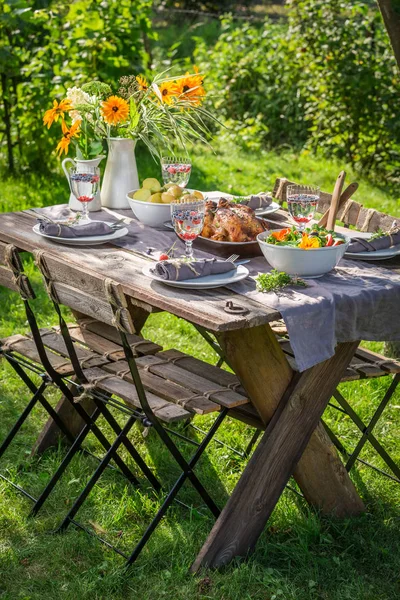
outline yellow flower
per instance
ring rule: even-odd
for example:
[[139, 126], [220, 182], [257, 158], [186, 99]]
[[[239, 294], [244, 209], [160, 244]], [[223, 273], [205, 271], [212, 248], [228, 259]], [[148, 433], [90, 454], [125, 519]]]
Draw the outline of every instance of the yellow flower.
[[123, 99], [117, 96], [110, 96], [106, 101], [102, 102], [102, 109], [101, 111], [105, 122], [111, 125], [115, 125], [121, 122], [126, 121], [129, 115], [129, 106], [127, 102]]
[[204, 98], [206, 93], [203, 87], [203, 80], [202, 76], [198, 74], [197, 70], [195, 75], [191, 75], [188, 73], [183, 77], [177, 80], [177, 85], [179, 93], [180, 99], [185, 100], [196, 106], [200, 105]]
[[140, 91], [145, 92], [148, 90], [148, 85], [147, 81], [143, 76], [139, 75], [135, 77], [138, 84], [139, 88]]
[[56, 99], [53, 102], [53, 107], [45, 112], [43, 119], [43, 124], [49, 128], [53, 123], [58, 121], [59, 117], [64, 118], [64, 112], [67, 112], [73, 108], [71, 100], [67, 99], [63, 99], [59, 104]]
[[176, 83], [172, 81], [167, 81], [160, 84], [159, 89], [163, 103], [170, 104], [173, 102], [173, 98], [176, 97], [179, 93]]
[[298, 247], [307, 250], [315, 248], [319, 248], [321, 245], [320, 240], [316, 237], [309, 237], [305, 232], [302, 237], [301, 243], [300, 243]]
[[59, 154], [60, 157], [63, 151], [67, 154], [68, 152], [70, 142], [73, 137], [79, 137], [79, 128], [81, 121], [75, 121], [69, 129], [67, 125], [63, 119], [61, 124], [63, 135], [62, 139], [58, 144], [56, 150]]

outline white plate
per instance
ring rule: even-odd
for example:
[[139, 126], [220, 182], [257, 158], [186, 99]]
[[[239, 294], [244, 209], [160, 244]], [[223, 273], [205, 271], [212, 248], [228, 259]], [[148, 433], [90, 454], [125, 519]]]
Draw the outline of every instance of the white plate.
[[269, 207], [256, 209], [255, 212], [256, 216], [265, 216], [265, 215], [273, 213], [277, 211], [281, 208], [279, 204], [276, 202], [272, 201], [270, 205], [268, 206]]
[[40, 232], [40, 227], [37, 223], [33, 228], [33, 232], [45, 238], [58, 243], [79, 246], [86, 245], [99, 245], [121, 238], [128, 234], [128, 229], [125, 227], [117, 230], [111, 233], [106, 235], [96, 236], [91, 236], [75, 238], [65, 238], [54, 236], [47, 235]]
[[165, 280], [151, 272], [153, 265], [150, 264], [145, 266], [142, 270], [143, 274], [154, 280], [173, 287], [191, 289], [210, 289], [220, 287], [240, 281], [246, 278], [250, 274], [247, 268], [241, 265], [237, 266], [236, 271], [219, 274], [216, 274], [194, 279], [179, 281]]
[[386, 260], [394, 257], [400, 255], [400, 245], [398, 245], [388, 248], [371, 252], [360, 252], [356, 253], [346, 252], [343, 258], [364, 260], [373, 261]]

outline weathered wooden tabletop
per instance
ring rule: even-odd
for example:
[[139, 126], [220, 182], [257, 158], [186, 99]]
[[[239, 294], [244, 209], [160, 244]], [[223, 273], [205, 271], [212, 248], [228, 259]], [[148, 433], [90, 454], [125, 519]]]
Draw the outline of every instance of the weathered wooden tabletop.
[[[85, 285], [85, 272], [95, 274], [99, 277], [112, 277], [122, 288], [133, 304], [150, 313], [154, 310], [164, 310], [213, 332], [216, 336], [229, 362], [241, 381], [266, 428], [265, 433], [244, 471], [232, 495], [217, 521], [193, 566], [193, 571], [204, 565], [217, 566], [225, 564], [234, 556], [246, 554], [255, 544], [291, 475], [295, 476], [307, 500], [325, 512], [335, 512], [339, 517], [363, 511], [363, 504], [336, 452], [319, 421], [326, 406], [356, 350], [358, 342], [339, 344], [334, 357], [300, 374], [294, 373], [273, 332], [268, 324], [281, 317], [275, 310], [224, 288], [206, 291], [176, 290], [153, 281], [142, 274], [146, 259], [123, 249], [105, 245], [97, 247], [76, 247], [54, 244], [31, 231], [36, 219], [34, 213], [26, 212], [2, 214], [0, 220], [0, 240], [13, 244], [22, 250], [30, 252], [43, 248], [51, 255], [62, 259], [81, 274], [83, 290]], [[229, 314], [224, 310], [228, 301], [249, 310], [245, 315]], [[390, 261], [392, 268], [400, 269], [400, 261]], [[281, 211], [275, 218], [284, 220], [285, 214]]]

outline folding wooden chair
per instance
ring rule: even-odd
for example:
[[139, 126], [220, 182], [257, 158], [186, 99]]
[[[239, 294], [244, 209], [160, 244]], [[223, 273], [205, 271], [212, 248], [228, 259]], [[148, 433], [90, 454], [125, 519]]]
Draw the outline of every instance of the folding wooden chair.
[[[338, 404], [331, 403], [330, 406], [340, 411], [349, 417], [360, 431], [362, 435], [353, 450], [347, 450], [331, 429], [324, 423], [329, 436], [338, 449], [346, 458], [346, 468], [349, 472], [357, 460], [400, 484], [400, 468], [390, 456], [373, 434], [373, 430], [396, 390], [400, 379], [400, 362], [396, 360], [374, 352], [360, 346], [341, 382], [352, 381], [369, 378], [386, 377], [390, 381], [389, 385], [374, 414], [368, 423], [363, 422], [337, 388], [334, 397]], [[394, 223], [400, 226], [400, 219], [372, 209], [367, 209], [351, 198], [341, 204], [337, 216], [337, 221], [342, 222], [345, 227], [354, 226], [357, 230], [365, 232], [388, 231]], [[359, 456], [367, 441], [372, 445], [393, 474], [388, 473], [365, 461]], [[284, 351], [288, 356], [294, 369], [297, 369], [284, 323], [280, 321], [274, 328]], [[287, 186], [295, 183], [283, 178], [278, 178], [275, 183], [273, 194], [282, 205], [286, 199]], [[317, 211], [325, 215], [330, 206], [332, 195], [326, 192], [321, 192]]]
[[[65, 373], [66, 361], [53, 354], [53, 362], [51, 363], [42, 344], [37, 345], [28, 337], [16, 334], [6, 339], [0, 340], [0, 356], [4, 357], [31, 392], [32, 396], [17, 420], [0, 446], [0, 459], [2, 457], [35, 407], [39, 402], [67, 438], [71, 438], [71, 434], [62, 420], [45, 397], [45, 390], [52, 384], [52, 380], [48, 373], [43, 369], [42, 362], [51, 366], [51, 370], [55, 370]], [[28, 322], [35, 338], [38, 330], [35, 318], [30, 305], [30, 301], [36, 298], [28, 277], [23, 272], [23, 267], [17, 249], [12, 245], [0, 242], [0, 285], [20, 294], [24, 305]], [[38, 499], [34, 498], [29, 492], [0, 473], [0, 478], [6, 481], [16, 489], [30, 499], [36, 507]], [[42, 379], [41, 384], [37, 387], [31, 377], [34, 373]]]
[[[182, 472], [166, 496], [159, 510], [130, 555], [124, 554], [128, 566], [134, 562], [185, 482], [190, 481], [214, 516], [219, 516], [219, 509], [195, 473], [194, 468], [230, 409], [248, 403], [248, 399], [235, 389], [241, 386], [234, 375], [226, 373], [226, 379], [220, 376], [226, 372], [174, 350], [138, 357], [131, 339], [135, 331], [129, 311], [129, 303], [119, 284], [95, 274], [88, 274], [78, 267], [54, 258], [41, 250], [35, 254], [37, 264], [42, 273], [47, 291], [59, 316], [60, 328], [81, 392], [97, 400], [101, 398], [105, 405], [112, 406], [129, 415], [127, 420], [88, 483], [73, 504], [60, 526], [59, 531], [65, 531], [71, 523], [85, 529], [75, 518], [77, 513], [122, 443], [127, 441], [129, 432], [139, 416], [146, 425], [152, 427]], [[190, 460], [186, 460], [171, 437], [187, 438], [165, 426], [171, 422], [186, 420], [194, 414], [205, 414], [217, 412], [216, 419], [204, 436]], [[95, 347], [104, 343], [103, 334], [115, 344], [117, 334], [121, 345], [110, 354], [117, 359], [99, 368], [81, 368], [76, 355], [76, 342], [81, 339], [82, 327], [91, 327], [91, 336], [85, 337]], [[88, 316], [76, 326], [68, 327], [63, 318], [60, 308], [61, 303]], [[80, 442], [78, 437], [71, 449], [72, 454]], [[120, 360], [122, 348], [124, 360]]]
[[[98, 401], [92, 413], [88, 414], [80, 404], [75, 402], [76, 396], [81, 394], [79, 386], [70, 378], [74, 373], [74, 367], [68, 358], [64, 342], [61, 336], [52, 333], [52, 349], [44, 344], [43, 339], [49, 331], [40, 331], [29, 301], [36, 298], [28, 278], [23, 272], [19, 255], [15, 246], [0, 243], [0, 284], [18, 292], [22, 298], [31, 332], [30, 336], [16, 335], [1, 340], [0, 352], [31, 391], [33, 396], [0, 446], [0, 458], [1, 458], [39, 401], [53, 421], [72, 444], [71, 448], [58, 469], [38, 498], [34, 498], [29, 492], [2, 475], [0, 476], [33, 502], [32, 514], [36, 514], [41, 508], [74, 455], [80, 449], [84, 440], [91, 431], [107, 452], [112, 446], [95, 422], [102, 414], [116, 433], [120, 433], [121, 429], [116, 421], [101, 401]], [[78, 414], [84, 425], [79, 437], [79, 445], [66, 425], [45, 397], [44, 393], [47, 387], [54, 384], [63, 393]], [[88, 367], [95, 368], [107, 362], [106, 358], [84, 349], [79, 349], [74, 358], [80, 367], [83, 363]], [[131, 483], [138, 484], [138, 480], [122, 459], [116, 454], [112, 457], [118, 467]], [[140, 458], [136, 456], [138, 464], [156, 489], [160, 488], [158, 481]], [[42, 382], [38, 388], [29, 376], [29, 372], [41, 376]], [[126, 442], [131, 454], [136, 455], [130, 443]], [[73, 392], [69, 386], [76, 386]]]

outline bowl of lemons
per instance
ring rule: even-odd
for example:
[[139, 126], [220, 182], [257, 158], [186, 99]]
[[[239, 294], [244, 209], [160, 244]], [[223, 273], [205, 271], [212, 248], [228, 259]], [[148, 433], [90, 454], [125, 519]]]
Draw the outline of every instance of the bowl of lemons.
[[190, 191], [170, 183], [162, 186], [158, 180], [154, 178], [148, 178], [143, 181], [141, 188], [128, 192], [127, 197], [130, 207], [137, 219], [147, 226], [154, 227], [162, 227], [164, 223], [170, 221], [171, 217], [170, 210], [170, 205], [185, 194], [191, 195], [195, 199], [203, 199], [202, 193], [197, 191]]

